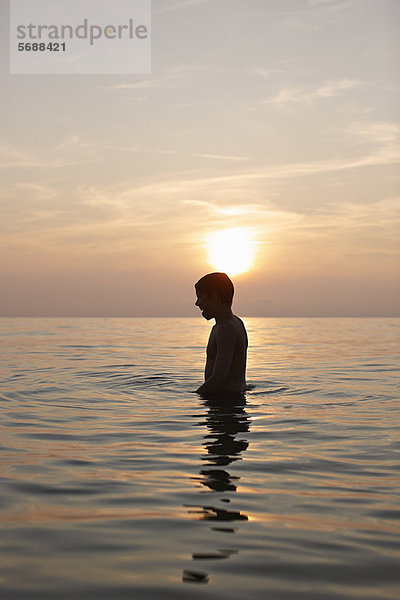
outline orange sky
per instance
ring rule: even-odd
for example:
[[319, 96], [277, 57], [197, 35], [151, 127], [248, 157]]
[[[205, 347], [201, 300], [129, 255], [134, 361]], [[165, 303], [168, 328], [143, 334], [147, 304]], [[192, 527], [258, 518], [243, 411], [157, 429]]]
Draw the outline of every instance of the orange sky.
[[237, 289], [236, 311], [245, 316], [399, 316], [399, 132], [398, 29], [400, 5], [394, 0], [218, 0], [152, 0], [152, 75], [9, 75], [7, 3], [1, 2], [1, 74], [2, 78], [0, 156], [1, 163], [0, 316], [195, 316], [193, 284], [200, 276], [219, 267], [209, 261], [208, 241], [219, 231], [242, 228], [255, 254], [250, 270], [234, 276]]

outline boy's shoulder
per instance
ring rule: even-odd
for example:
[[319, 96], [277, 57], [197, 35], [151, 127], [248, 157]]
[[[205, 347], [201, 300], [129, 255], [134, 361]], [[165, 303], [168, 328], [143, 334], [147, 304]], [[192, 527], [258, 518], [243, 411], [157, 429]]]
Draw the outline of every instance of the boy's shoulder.
[[231, 334], [240, 330], [245, 327], [242, 321], [238, 316], [233, 315], [233, 318], [214, 325], [213, 330], [218, 333], [225, 334], [223, 333]]

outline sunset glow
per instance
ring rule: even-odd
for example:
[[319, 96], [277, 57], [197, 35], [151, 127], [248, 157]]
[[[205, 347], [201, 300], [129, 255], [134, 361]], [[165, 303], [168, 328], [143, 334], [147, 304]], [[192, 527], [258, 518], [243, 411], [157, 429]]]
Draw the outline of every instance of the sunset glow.
[[254, 250], [254, 242], [252, 239], [250, 231], [244, 228], [231, 228], [218, 231], [210, 235], [208, 243], [209, 261], [212, 266], [219, 271], [225, 272], [229, 275], [233, 276], [249, 270], [253, 264]]
[[[240, 277], [241, 316], [256, 317], [395, 316], [400, 314], [399, 242], [400, 104], [398, 71], [400, 2], [393, 0], [269, 0], [252, 2], [225, 0], [152, 0], [151, 73], [108, 73], [108, 64], [98, 57], [98, 75], [11, 75], [7, 51], [2, 52], [3, 77], [0, 101], [2, 124], [0, 144], [0, 282], [0, 317], [37, 316], [193, 317], [192, 282], [213, 269]], [[5, 44], [10, 37], [10, 2], [0, 2], [0, 28]], [[82, 23], [87, 16], [80, 3], [61, 3], [76, 6]], [[110, 24], [125, 22], [117, 8]], [[30, 6], [36, 3], [15, 0], [14, 4]]]

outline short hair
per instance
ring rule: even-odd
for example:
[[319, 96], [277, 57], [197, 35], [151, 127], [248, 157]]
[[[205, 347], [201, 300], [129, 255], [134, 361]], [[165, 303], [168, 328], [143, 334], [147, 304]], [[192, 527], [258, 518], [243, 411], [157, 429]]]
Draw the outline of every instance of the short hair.
[[234, 293], [234, 287], [232, 282], [225, 272], [215, 272], [203, 276], [195, 285], [196, 290], [208, 294], [215, 293], [223, 304], [231, 306]]

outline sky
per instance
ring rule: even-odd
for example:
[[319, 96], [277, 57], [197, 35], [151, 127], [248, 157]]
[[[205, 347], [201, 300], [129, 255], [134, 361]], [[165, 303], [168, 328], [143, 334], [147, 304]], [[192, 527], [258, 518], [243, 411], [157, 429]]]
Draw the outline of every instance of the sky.
[[[210, 245], [217, 235], [235, 264], [241, 236], [247, 237], [240, 254], [248, 254], [247, 270], [232, 276], [236, 288], [235, 313], [250, 317], [400, 317], [399, 178], [399, 35], [400, 3], [396, 0], [152, 0], [152, 71], [150, 75], [10, 75], [9, 70], [9, 9], [7, 0], [0, 0], [1, 41], [0, 156], [0, 316], [77, 316], [88, 317], [197, 316], [193, 285], [204, 274], [222, 268], [210, 259]], [[236, 244], [223, 236], [225, 231], [234, 230]]]

